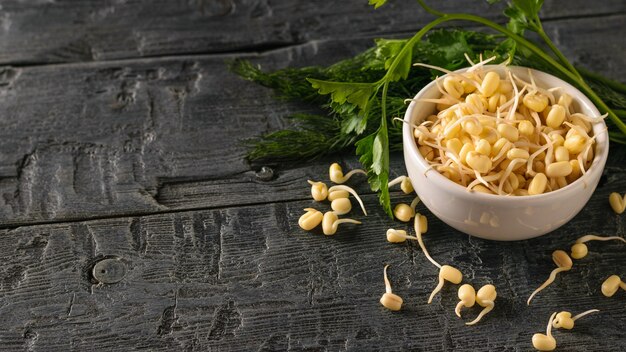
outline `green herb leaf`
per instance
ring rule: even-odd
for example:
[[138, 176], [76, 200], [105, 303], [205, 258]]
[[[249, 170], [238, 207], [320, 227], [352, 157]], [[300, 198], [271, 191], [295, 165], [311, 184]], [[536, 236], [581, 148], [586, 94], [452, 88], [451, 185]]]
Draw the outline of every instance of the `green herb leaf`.
[[229, 69], [243, 78], [273, 89], [277, 92], [279, 97], [284, 99], [315, 102], [321, 102], [320, 97], [317, 93], [306, 80], [306, 77], [322, 79], [326, 79], [327, 73], [320, 67], [289, 68], [268, 73], [264, 72], [258, 67], [245, 60], [235, 60], [229, 62]]
[[519, 8], [511, 6], [505, 9], [504, 12], [505, 15], [510, 18], [509, 22], [507, 24], [507, 28], [514, 33], [522, 35], [525, 29], [529, 28], [528, 20], [521, 10]]
[[376, 9], [383, 5], [388, 1], [386, 0], [369, 0], [369, 5], [374, 5], [375, 10]]
[[513, 0], [512, 5], [516, 7], [522, 11], [526, 17], [532, 20], [538, 19], [539, 12], [543, 4], [543, 0]]
[[398, 40], [396, 39], [391, 40], [387, 39], [375, 39], [376, 44], [375, 57], [363, 67], [365, 69], [387, 70], [392, 61], [400, 52], [407, 41], [403, 39]]
[[341, 128], [342, 134], [350, 134], [354, 132], [358, 135], [362, 134], [365, 130], [367, 126], [367, 118], [368, 116], [367, 111], [362, 111], [360, 112], [352, 112], [351, 114], [347, 114], [346, 113], [347, 117], [343, 117]]
[[513, 32], [522, 35], [525, 29], [528, 29], [537, 32], [541, 30], [541, 24], [538, 16], [544, 0], [513, 0], [513, 2], [509, 4], [509, 6], [504, 12], [505, 15], [510, 18], [507, 28]]
[[312, 87], [318, 89], [319, 94], [325, 95], [330, 94], [333, 101], [342, 104], [348, 102], [354, 104], [363, 110], [365, 109], [369, 100], [376, 90], [376, 85], [369, 83], [358, 83], [342, 82], [324, 81], [311, 78], [306, 79], [311, 83]]
[[473, 52], [467, 41], [468, 35], [465, 31], [433, 31], [428, 37], [426, 43], [428, 64], [443, 67], [450, 69], [455, 69], [467, 64], [464, 55], [465, 53], [470, 54]]
[[373, 162], [373, 148], [374, 140], [376, 136], [378, 131], [361, 139], [355, 143], [356, 148], [356, 152], [360, 157], [359, 159], [362, 165], [365, 167], [371, 166]]
[[289, 117], [295, 124], [292, 129], [279, 130], [256, 138], [243, 141], [249, 149], [246, 158], [250, 161], [282, 161], [302, 159], [312, 159], [330, 153], [339, 151], [354, 143], [354, 138], [348, 135], [338, 135], [339, 122], [335, 119], [324, 116], [308, 114], [297, 114]]
[[380, 205], [381, 204], [384, 210], [389, 216], [393, 216], [391, 211], [390, 200], [388, 189], [389, 172], [388, 145], [388, 137], [387, 130], [381, 126], [376, 132], [361, 139], [355, 144], [357, 148], [356, 152], [362, 165], [368, 170], [368, 182], [372, 190], [378, 192]]
[[[408, 46], [408, 42], [403, 45], [402, 50], [399, 51], [397, 55], [388, 59], [385, 64], [385, 68], [388, 69], [386, 76], [390, 81], [398, 81], [402, 79], [406, 79], [408, 77], [412, 64], [412, 57], [413, 48]], [[391, 67], [391, 65], [396, 59], [399, 60], [397, 65], [395, 67]]]
[[372, 163], [371, 167], [373, 172], [378, 175], [383, 171], [385, 162], [385, 149], [387, 144], [388, 144], [387, 140], [387, 136], [382, 134], [380, 130], [379, 130], [374, 140], [372, 148]]

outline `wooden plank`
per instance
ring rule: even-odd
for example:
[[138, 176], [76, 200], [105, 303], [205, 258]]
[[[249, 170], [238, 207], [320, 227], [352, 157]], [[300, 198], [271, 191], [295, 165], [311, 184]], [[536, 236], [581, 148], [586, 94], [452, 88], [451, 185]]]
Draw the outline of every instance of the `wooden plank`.
[[[3, 69], [0, 91], [0, 113], [2, 124], [0, 134], [0, 226], [6, 226], [170, 211], [302, 199], [308, 196], [304, 180], [323, 176], [331, 158], [320, 163], [277, 168], [275, 180], [266, 183], [255, 176], [255, 170], [242, 159], [245, 151], [240, 141], [286, 125], [282, 117], [294, 112], [311, 111], [308, 106], [276, 101], [269, 90], [243, 80], [227, 71], [224, 62], [236, 56], [218, 55], [101, 63], [71, 64]], [[626, 81], [626, 48], [614, 45], [623, 37], [625, 14], [606, 18], [600, 22], [593, 19], [563, 20], [548, 29], [559, 31], [559, 43], [581, 64], [621, 81]], [[371, 45], [371, 37], [357, 40], [320, 41], [249, 57], [267, 69], [289, 66], [328, 63], [347, 57]], [[391, 167], [399, 174], [404, 174], [400, 157]], [[358, 165], [353, 156], [344, 160], [350, 168]], [[593, 42], [586, 36], [593, 30], [593, 38], [604, 38]]]
[[[614, 52], [622, 52], [625, 50], [622, 44], [623, 38], [626, 34], [626, 28], [623, 26], [621, 16], [609, 16], [602, 20], [603, 24], [597, 23], [592, 20], [571, 20], [567, 21], [568, 25], [563, 25], [559, 23], [547, 23], [545, 29], [548, 35], [571, 62], [584, 66], [613, 79], [626, 83], [626, 67], [611, 59]], [[614, 26], [614, 33], [609, 33], [604, 31], [605, 26]], [[570, 25], [575, 26], [577, 23], [579, 27], [575, 30], [570, 30]], [[602, 49], [595, 49], [598, 45], [602, 45]]]
[[[0, 10], [0, 64], [21, 64], [110, 60], [114, 59], [261, 49], [331, 38], [344, 38], [393, 32], [415, 31], [434, 17], [419, 8], [416, 2], [391, 2], [376, 11], [363, 0], [354, 0], [329, 3], [322, 1], [280, 1], [254, 0], [107, 1], [85, 0], [79, 2], [68, 0], [26, 2], [17, 0], [3, 1]], [[584, 17], [626, 12], [626, 6], [622, 0], [606, 0], [589, 5], [583, 0], [569, 1], [567, 6], [556, 0], [546, 1], [542, 14], [545, 19], [568, 17]], [[480, 14], [488, 18], [504, 21], [501, 13], [504, 3], [490, 7], [484, 2], [462, 0], [453, 2], [430, 3], [443, 11], [454, 12], [461, 10]]]
[[[565, 310], [576, 313], [596, 307], [602, 311], [576, 322], [575, 330], [555, 332], [559, 348], [568, 351], [602, 351], [626, 349], [623, 291], [608, 299], [600, 294], [600, 284], [610, 274], [624, 275], [623, 244], [612, 242], [590, 244], [590, 256], [575, 263], [573, 270], [560, 274], [555, 283], [537, 296], [530, 307], [524, 301], [554, 268], [549, 254], [556, 248], [566, 249], [581, 234], [624, 235], [623, 218], [610, 211], [606, 198], [610, 183], [625, 181], [613, 174], [577, 217], [561, 229], [538, 239], [512, 243], [491, 242], [468, 237], [446, 226], [420, 205], [418, 210], [429, 217], [429, 228], [424, 241], [435, 259], [458, 267], [475, 287], [493, 282], [498, 292], [495, 309], [475, 328], [463, 325], [478, 314], [480, 307], [463, 310], [463, 320], [455, 317], [456, 287], [447, 284], [431, 305], [426, 304], [427, 297], [436, 284], [437, 272], [414, 243], [390, 244], [383, 238], [387, 228], [408, 226], [390, 221], [376, 206], [375, 196], [365, 196], [371, 216], [353, 212], [352, 217], [365, 221], [362, 226], [346, 225], [333, 237], [301, 231], [296, 222], [304, 207], [329, 208], [309, 200], [221, 209], [26, 227], [0, 231], [0, 340], [4, 351], [40, 351], [95, 350], [104, 351], [146, 349], [155, 351], [336, 350], [385, 350], [416, 349], [428, 351], [451, 350], [531, 350], [531, 334], [542, 331], [551, 312]], [[127, 271], [120, 282], [100, 285], [92, 278], [93, 265], [106, 258], [116, 258]], [[384, 310], [377, 301], [384, 291], [382, 272], [384, 264], [391, 264], [389, 273], [394, 292], [405, 298], [405, 309], [397, 314]], [[394, 203], [408, 198], [394, 198]]]

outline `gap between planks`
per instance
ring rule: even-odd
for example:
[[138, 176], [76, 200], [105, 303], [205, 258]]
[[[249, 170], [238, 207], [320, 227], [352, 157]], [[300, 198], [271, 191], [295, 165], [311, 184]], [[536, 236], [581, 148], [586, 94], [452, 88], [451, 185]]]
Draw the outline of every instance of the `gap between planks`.
[[[223, 50], [186, 52], [181, 54], [172, 53], [163, 55], [147, 55], [139, 57], [134, 57], [98, 60], [94, 61], [50, 62], [33, 62], [25, 61], [7, 62], [0, 65], [5, 66], [19, 68], [61, 67], [84, 66], [103, 64], [125, 64], [139, 62], [151, 62], [165, 60], [181, 60], [256, 55], [262, 55], [281, 50], [286, 50], [300, 46], [305, 46], [314, 43], [321, 43], [329, 41], [362, 40], [387, 36], [392, 37], [411, 36], [418, 30], [416, 27], [416, 31], [405, 31], [393, 32], [383, 31], [376, 33], [363, 34], [352, 37], [344, 37], [322, 38], [312, 39], [305, 41], [295, 41], [290, 43], [270, 42], [241, 47], [233, 50]], [[554, 17], [542, 19], [542, 24], [550, 24], [561, 21], [578, 20], [576, 19], [587, 20], [626, 16], [626, 12], [614, 12], [612, 13], [602, 13], [591, 15], [578, 15]], [[476, 26], [463, 26], [463, 28], [474, 30], [484, 27]], [[458, 27], [458, 25], [451, 24], [447, 24], [437, 28], [443, 28]], [[494, 22], [501, 23], [499, 20]]]
[[[72, 218], [53, 220], [35, 220], [27, 222], [20, 222], [10, 223], [0, 226], [0, 231], [7, 230], [13, 230], [24, 227], [80, 223], [92, 221], [118, 219], [122, 219], [138, 217], [145, 217], [157, 215], [174, 214], [189, 212], [216, 210], [221, 210], [244, 207], [259, 206], [264, 206], [276, 204], [285, 204], [299, 202], [313, 199], [310, 197], [301, 197], [297, 198], [270, 201], [264, 202], [258, 202], [235, 204], [231, 204], [224, 206], [211, 206], [170, 209], [157, 211], [130, 213], [105, 216], [98, 216], [78, 218]], [[370, 191], [366, 192], [361, 192], [358, 196], [363, 197], [373, 196], [377, 193]], [[390, 192], [391, 197], [397, 195], [403, 195], [402, 191]]]

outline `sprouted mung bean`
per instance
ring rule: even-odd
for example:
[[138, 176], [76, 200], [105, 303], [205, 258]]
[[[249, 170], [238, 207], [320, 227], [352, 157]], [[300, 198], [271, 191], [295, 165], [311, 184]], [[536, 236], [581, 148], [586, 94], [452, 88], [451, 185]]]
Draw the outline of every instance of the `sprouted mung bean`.
[[463, 73], [454, 73], [437, 67], [421, 64], [417, 65], [440, 70], [449, 74], [445, 78], [435, 80], [442, 97], [435, 99], [419, 99], [420, 102], [437, 103], [437, 112], [414, 128], [414, 136], [421, 154], [430, 164], [430, 169], [435, 169], [448, 178], [472, 191], [502, 195], [536, 195], [562, 188], [586, 173], [591, 164], [594, 154], [595, 136], [591, 135], [591, 123], [601, 120], [606, 116], [590, 117], [576, 111], [571, 97], [566, 93], [559, 94], [560, 88], [544, 88], [537, 85], [530, 70], [528, 83], [503, 66], [504, 75], [484, 67], [486, 60], [473, 66]]
[[305, 208], [304, 210], [306, 213], [302, 215], [299, 219], [298, 224], [300, 227], [306, 231], [310, 231], [316, 227], [322, 222], [323, 218], [323, 214], [319, 211], [313, 208]]
[[[388, 241], [394, 243], [400, 243], [405, 241], [400, 241], [400, 238], [403, 238], [405, 240], [413, 240], [418, 241], [418, 237], [414, 236], [407, 235], [406, 231], [402, 230], [398, 230], [390, 229], [387, 231]], [[389, 240], [390, 237], [393, 240]], [[392, 230], [394, 231], [389, 231]]]
[[534, 348], [540, 351], [553, 351], [556, 347], [556, 341], [551, 332], [552, 328], [552, 323], [557, 313], [555, 311], [551, 316], [547, 325], [546, 334], [538, 333], [534, 334], [532, 338], [532, 343]]
[[352, 208], [351, 201], [347, 198], [337, 198], [331, 202], [331, 207], [336, 214], [338, 215], [342, 215], [346, 214], [350, 212]]
[[330, 187], [328, 190], [329, 194], [333, 193], [337, 191], [345, 191], [353, 195], [360, 205], [362, 210], [365, 216], [366, 215], [367, 217], [367, 213], [363, 203], [361, 199], [358, 195], [355, 190], [347, 186], [343, 185], [337, 185]]
[[391, 228], [387, 230], [386, 234], [386, 238], [388, 242], [393, 243], [401, 243], [406, 241], [408, 236], [406, 231], [404, 230], [397, 230]]
[[531, 294], [527, 301], [528, 306], [529, 305], [533, 297], [542, 290], [549, 285], [555, 280], [556, 276], [559, 272], [572, 270], [573, 263], [571, 259], [567, 253], [561, 250], [555, 250], [552, 255], [553, 262], [556, 264], [557, 268], [552, 271], [548, 279], [539, 287]]
[[401, 190], [406, 194], [409, 194], [415, 191], [412, 185], [409, 177], [405, 176], [399, 176], [388, 183], [388, 188], [392, 188], [391, 187], [396, 185], [396, 184], [400, 183]]
[[606, 279], [603, 283], [601, 287], [601, 291], [605, 297], [612, 297], [618, 290], [620, 287], [622, 290], [626, 290], [626, 282], [623, 282], [618, 275], [612, 275]]
[[320, 201], [324, 201], [328, 196], [328, 188], [326, 184], [322, 182], [309, 180], [307, 181], [311, 186], [311, 194], [314, 200], [320, 202]]
[[333, 191], [328, 193], [328, 195], [327, 199], [332, 202], [333, 201], [340, 198], [348, 198], [350, 193], [344, 190], [338, 190], [334, 189]]
[[419, 197], [415, 197], [409, 206], [405, 203], [400, 203], [394, 207], [393, 213], [395, 218], [400, 221], [405, 222], [409, 222], [415, 215], [415, 210], [417, 205], [420, 201]]
[[610, 193], [609, 200], [610, 205], [616, 214], [622, 214], [626, 209], [626, 194], [623, 195], [623, 196], [616, 192]]
[[339, 219], [337, 215], [334, 211], [329, 211], [324, 213], [322, 221], [322, 227], [324, 235], [334, 235], [337, 231], [339, 225], [343, 223], [361, 224], [361, 222], [356, 220], [350, 219]]
[[553, 328], [557, 328], [557, 329], [561, 328], [571, 330], [574, 326], [575, 321], [587, 315], [596, 312], [600, 311], [597, 309], [591, 309], [572, 317], [571, 313], [566, 311], [559, 312], [555, 317], [552, 323]]
[[480, 288], [476, 294], [476, 303], [484, 308], [479, 314], [476, 319], [470, 322], [466, 323], [466, 325], [473, 325], [477, 323], [488, 313], [494, 308], [497, 295], [496, 289], [494, 285], [488, 284]]
[[355, 174], [362, 174], [367, 175], [366, 171], [359, 169], [355, 169], [350, 171], [344, 175], [341, 166], [337, 163], [333, 163], [329, 168], [329, 178], [332, 182], [337, 184], [341, 184], [345, 182], [349, 179]]
[[429, 305], [430, 304], [435, 295], [442, 289], [444, 284], [446, 281], [450, 282], [454, 284], [459, 284], [462, 280], [463, 276], [461, 272], [457, 269], [451, 266], [447, 265], [443, 265], [440, 269], [438, 279], [438, 284], [432, 292], [428, 300]]
[[626, 239], [618, 236], [605, 236], [607, 237], [592, 235], [586, 235], [579, 238], [576, 242], [571, 248], [571, 257], [575, 259], [582, 259], [587, 255], [588, 251], [587, 245], [584, 243], [591, 241], [604, 241], [617, 240], [626, 243]]
[[[401, 243], [407, 240], [414, 240], [419, 242], [421, 239], [421, 232], [427, 231], [427, 221], [426, 217], [418, 213], [416, 218], [418, 222], [416, 229], [419, 228], [419, 236], [411, 236], [406, 234], [408, 233], [404, 230], [396, 230], [391, 228], [387, 230], [386, 235], [388, 242], [395, 243]], [[425, 252], [426, 256], [432, 259], [424, 247], [422, 247]], [[441, 266], [433, 260], [432, 262], [439, 267]], [[423, 242], [422, 243], [420, 246], [423, 246]]]
[[464, 307], [468, 308], [473, 307], [476, 301], [476, 292], [472, 285], [468, 284], [463, 284], [465, 285], [460, 286], [458, 292], [458, 296], [459, 300], [460, 300], [455, 308], [455, 314], [459, 317], [461, 317], [461, 309]]
[[387, 269], [389, 265], [384, 266], [384, 272], [385, 292], [381, 298], [380, 303], [386, 308], [393, 311], [400, 311], [403, 301], [401, 297], [397, 295], [392, 293], [391, 286], [387, 276]]
[[571, 250], [570, 254], [571, 258], [576, 259], [581, 259], [585, 257], [588, 253], [588, 248], [586, 244], [582, 243], [575, 243], [575, 244], [571, 246]]

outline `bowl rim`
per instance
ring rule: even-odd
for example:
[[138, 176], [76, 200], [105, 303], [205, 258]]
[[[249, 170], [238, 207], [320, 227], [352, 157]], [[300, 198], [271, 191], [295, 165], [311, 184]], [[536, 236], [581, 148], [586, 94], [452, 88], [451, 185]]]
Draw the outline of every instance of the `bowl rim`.
[[[523, 200], [529, 201], [534, 200], [539, 201], [558, 196], [578, 189], [578, 185], [582, 184], [586, 187], [590, 185], [589, 180], [599, 167], [602, 171], [608, 157], [609, 145], [608, 130], [604, 119], [592, 123], [592, 129], [596, 138], [594, 158], [586, 173], [573, 182], [560, 189], [536, 195], [528, 195], [522, 196], [490, 194], [474, 191], [469, 191], [463, 186], [449, 179], [436, 170], [430, 167], [430, 165], [417, 149], [417, 144], [413, 135], [413, 130], [411, 118], [417, 104], [435, 104], [433, 103], [418, 103], [417, 99], [431, 90], [437, 88], [435, 79], [425, 86], [416, 94], [407, 108], [403, 121], [403, 148], [408, 148], [408, 152], [416, 158], [420, 172], [431, 173], [428, 177], [434, 177], [436, 182], [443, 182], [443, 186], [450, 185], [449, 191], [460, 197], [467, 199], [482, 200], [492, 202], [509, 202]], [[512, 71], [530, 71], [535, 79], [540, 81], [548, 78], [557, 81], [563, 92], [570, 94], [579, 104], [582, 110], [588, 110], [597, 116], [601, 115], [598, 109], [588, 98], [585, 94], [569, 83], [551, 74], [527, 67], [510, 65], [505, 67]], [[503, 65], [484, 65], [483, 68], [490, 68], [503, 69]], [[452, 72], [459, 73], [464, 72], [471, 67], [466, 67]], [[448, 74], [438, 77], [444, 79]], [[600, 147], [600, 153], [597, 152]]]

